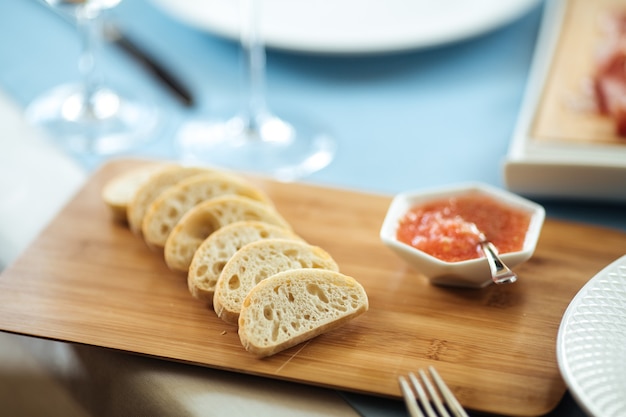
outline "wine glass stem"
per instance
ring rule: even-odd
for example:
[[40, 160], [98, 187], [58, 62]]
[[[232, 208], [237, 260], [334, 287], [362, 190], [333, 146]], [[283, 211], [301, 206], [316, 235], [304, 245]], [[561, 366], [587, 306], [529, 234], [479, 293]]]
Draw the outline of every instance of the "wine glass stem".
[[240, 41], [244, 52], [245, 65], [246, 89], [244, 116], [250, 130], [257, 130], [257, 117], [266, 111], [265, 94], [265, 50], [260, 29], [260, 22], [261, 4], [263, 0], [241, 0], [242, 5], [241, 22], [241, 37]]
[[96, 57], [100, 38], [99, 13], [94, 14], [94, 12], [88, 13], [77, 13], [77, 24], [81, 40], [81, 51], [79, 61], [79, 69], [83, 91], [83, 111], [93, 115], [93, 98], [100, 85], [97, 72]]

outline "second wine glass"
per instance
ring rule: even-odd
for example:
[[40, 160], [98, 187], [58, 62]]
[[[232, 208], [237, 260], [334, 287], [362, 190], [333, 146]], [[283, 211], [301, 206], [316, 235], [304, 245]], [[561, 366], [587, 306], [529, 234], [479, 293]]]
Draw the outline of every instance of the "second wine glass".
[[315, 123], [297, 115], [284, 119], [275, 114], [268, 108], [265, 97], [265, 49], [260, 28], [260, 9], [262, 0], [240, 0], [240, 7], [240, 43], [244, 53], [247, 90], [244, 106], [238, 114], [226, 119], [207, 117], [188, 121], [183, 124], [176, 138], [177, 145], [182, 159], [191, 162], [219, 166], [240, 171], [263, 174], [285, 181], [294, 181], [326, 167], [334, 157], [336, 145], [332, 137]]

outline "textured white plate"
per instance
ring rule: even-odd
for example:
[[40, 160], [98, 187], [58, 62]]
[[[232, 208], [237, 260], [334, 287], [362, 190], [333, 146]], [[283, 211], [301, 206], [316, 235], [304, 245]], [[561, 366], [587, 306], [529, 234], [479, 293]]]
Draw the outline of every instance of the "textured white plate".
[[[438, 45], [481, 34], [512, 21], [537, 4], [538, 0], [394, 0], [378, 1], [356, 0], [256, 0], [262, 3], [261, 31], [267, 46], [287, 50], [322, 53], [366, 53], [405, 50]], [[185, 23], [230, 38], [238, 38], [240, 17], [237, 0], [151, 0], [167, 13]]]
[[559, 330], [557, 342], [557, 359], [562, 374], [573, 395], [584, 409], [591, 415], [597, 417], [626, 417], [626, 255], [614, 262], [600, 272], [583, 287], [571, 302], [565, 313]]

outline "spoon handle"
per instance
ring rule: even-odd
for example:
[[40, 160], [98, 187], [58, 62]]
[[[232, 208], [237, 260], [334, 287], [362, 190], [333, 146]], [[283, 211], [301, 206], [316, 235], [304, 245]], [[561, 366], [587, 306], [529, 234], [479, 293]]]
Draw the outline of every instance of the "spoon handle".
[[497, 250], [491, 242], [487, 241], [483, 241], [481, 244], [482, 249], [487, 259], [491, 272], [493, 282], [497, 284], [506, 284], [515, 282], [517, 279], [517, 275], [506, 266], [499, 257]]

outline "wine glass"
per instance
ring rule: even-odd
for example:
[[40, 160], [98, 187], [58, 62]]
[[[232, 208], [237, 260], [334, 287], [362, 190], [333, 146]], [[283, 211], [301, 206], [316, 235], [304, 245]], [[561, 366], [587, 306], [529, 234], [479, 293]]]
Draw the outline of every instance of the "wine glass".
[[313, 122], [300, 117], [281, 118], [269, 110], [265, 100], [265, 48], [260, 32], [260, 12], [261, 0], [240, 0], [240, 42], [245, 62], [246, 90], [245, 102], [240, 112], [229, 118], [201, 117], [184, 122], [175, 138], [181, 159], [192, 162], [219, 166], [240, 171], [264, 174], [285, 181], [292, 181], [324, 168], [331, 162], [335, 154], [336, 144], [330, 135]]
[[81, 36], [82, 48], [79, 60], [80, 82], [61, 85], [56, 87], [35, 99], [26, 109], [25, 116], [28, 121], [43, 128], [66, 150], [73, 153], [95, 155], [107, 155], [128, 150], [147, 142], [158, 123], [158, 110], [154, 105], [140, 101], [129, 93], [111, 89], [105, 85], [100, 76], [96, 65], [98, 48], [101, 36], [100, 18], [104, 10], [117, 6], [121, 0], [44, 0], [48, 5], [57, 11], [75, 19]]

